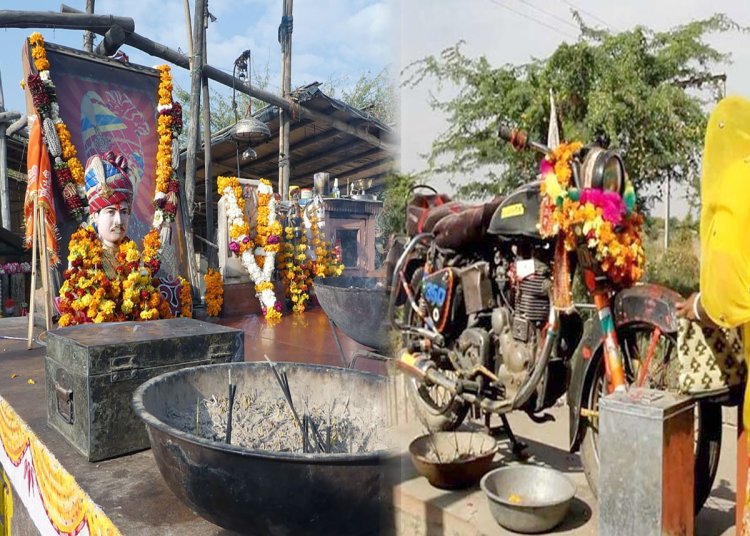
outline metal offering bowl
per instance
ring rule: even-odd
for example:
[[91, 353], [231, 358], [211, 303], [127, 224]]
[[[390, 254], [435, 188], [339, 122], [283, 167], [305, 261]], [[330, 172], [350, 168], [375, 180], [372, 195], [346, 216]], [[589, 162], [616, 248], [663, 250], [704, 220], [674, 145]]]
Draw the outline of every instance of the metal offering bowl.
[[577, 489], [569, 478], [559, 471], [549, 468], [530, 465], [514, 465], [496, 469], [488, 473], [482, 478], [480, 485], [487, 497], [492, 515], [501, 526], [512, 531], [523, 533], [539, 533], [547, 531], [560, 524], [568, 512]]

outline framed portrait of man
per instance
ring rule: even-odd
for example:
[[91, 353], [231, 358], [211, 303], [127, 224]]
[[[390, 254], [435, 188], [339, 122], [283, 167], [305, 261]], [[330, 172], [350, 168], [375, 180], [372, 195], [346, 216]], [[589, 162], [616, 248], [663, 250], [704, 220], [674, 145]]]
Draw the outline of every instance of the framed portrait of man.
[[[60, 116], [67, 126], [80, 161], [84, 165], [91, 156], [112, 151], [125, 156], [128, 162], [128, 174], [134, 190], [128, 232], [128, 236], [140, 244], [151, 227], [154, 211], [153, 203], [155, 188], [156, 157], [158, 140], [157, 132], [159, 72], [155, 69], [99, 56], [47, 42], [45, 47], [50, 66], [50, 76], [55, 86]], [[171, 241], [164, 246], [159, 277], [189, 274], [183, 222], [179, 210], [172, 229]], [[55, 203], [58, 227], [60, 232], [60, 259], [66, 259], [69, 238], [78, 223], [68, 216], [60, 193], [55, 191]], [[34, 69], [27, 42], [23, 51], [25, 78]], [[35, 112], [27, 91], [27, 108], [29, 116]]]

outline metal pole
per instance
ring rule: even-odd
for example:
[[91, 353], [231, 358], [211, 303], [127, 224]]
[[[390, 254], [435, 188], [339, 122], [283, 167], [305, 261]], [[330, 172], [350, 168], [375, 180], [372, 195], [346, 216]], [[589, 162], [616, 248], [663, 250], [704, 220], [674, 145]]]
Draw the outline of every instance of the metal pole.
[[[279, 192], [283, 200], [288, 200], [289, 184], [291, 174], [289, 148], [290, 118], [290, 113], [282, 109], [280, 113], [279, 142]], [[280, 40], [282, 56], [282, 98], [288, 100], [291, 92], [291, 64], [292, 30], [289, 26], [292, 19], [293, 0], [284, 0], [282, 24], [288, 21], [280, 35]]]
[[[3, 121], [0, 125], [0, 213], [3, 229], [11, 230], [9, 189], [7, 163], [7, 146], [6, 133], [7, 123]], [[4, 112], [4, 98], [1, 77], [0, 80], [0, 112]]]
[[[83, 41], [83, 47], [85, 51], [89, 52], [93, 52], [93, 38], [94, 34], [90, 31], [85, 31]], [[86, 0], [86, 5], [85, 9], [86, 13], [93, 14], [95, 7], [95, 0]]]

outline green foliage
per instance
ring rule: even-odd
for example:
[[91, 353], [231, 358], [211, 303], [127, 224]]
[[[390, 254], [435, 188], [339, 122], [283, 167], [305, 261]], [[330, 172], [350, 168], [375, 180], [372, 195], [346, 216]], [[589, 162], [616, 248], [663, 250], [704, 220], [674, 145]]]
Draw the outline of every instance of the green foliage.
[[[256, 111], [266, 106], [265, 102], [240, 92], [236, 91], [236, 117], [232, 97], [232, 90], [222, 85], [218, 87], [222, 89], [219, 91], [216, 84], [212, 84], [209, 90], [210, 116], [210, 125], [212, 134], [236, 122], [235, 117], [240, 118], [244, 117], [250, 103], [252, 104], [251, 110]], [[179, 139], [181, 147], [186, 145], [191, 103], [190, 91], [175, 83], [173, 93], [173, 98], [182, 104], [184, 127]], [[266, 90], [270, 82], [270, 68], [267, 62], [264, 68], [260, 73], [257, 69], [253, 69], [253, 75], [252, 87]], [[204, 127], [201, 120], [201, 129]], [[228, 94], [224, 93], [229, 90]]]
[[697, 252], [698, 234], [689, 224], [675, 228], [671, 231], [669, 247], [664, 251], [661, 239], [645, 241], [645, 246], [647, 262], [645, 280], [648, 282], [660, 284], [670, 288], [685, 296], [697, 291], [699, 287], [699, 258]]
[[389, 75], [387, 67], [373, 76], [369, 71], [362, 74], [351, 88], [338, 89], [333, 80], [323, 84], [322, 89], [327, 95], [339, 99], [353, 107], [366, 112], [386, 124], [390, 125], [394, 123], [397, 111], [396, 87], [394, 81]]
[[480, 197], [497, 193], [534, 179], [538, 171], [538, 156], [528, 151], [515, 152], [497, 137], [498, 124], [507, 124], [527, 131], [531, 139], [546, 141], [549, 113], [549, 89], [553, 90], [561, 125], [561, 135], [568, 140], [593, 141], [597, 136], [609, 139], [611, 148], [621, 151], [637, 191], [643, 193], [647, 185], [657, 186], [654, 198], [662, 194], [660, 186], [667, 176], [675, 182], [689, 182], [699, 175], [699, 159], [706, 123], [703, 103], [720, 95], [720, 81], [711, 77], [713, 67], [728, 62], [729, 58], [703, 41], [707, 33], [745, 30], [722, 14], [662, 32], [656, 32], [642, 26], [618, 33], [591, 29], [574, 13], [581, 29], [578, 42], [561, 44], [547, 59], [535, 59], [525, 65], [492, 66], [485, 57], [471, 58], [462, 53], [460, 42], [437, 56], [429, 56], [410, 65], [403, 72], [406, 87], [414, 87], [427, 81], [436, 81], [438, 89], [449, 83], [459, 88], [458, 95], [445, 101], [431, 97], [431, 107], [447, 115], [450, 125], [432, 144], [425, 173], [445, 173], [454, 176], [483, 171], [485, 179], [460, 187], [457, 193], [469, 197]]
[[386, 178], [386, 187], [383, 197], [383, 208], [378, 218], [378, 230], [381, 235], [387, 238], [394, 234], [405, 233], [406, 217], [406, 205], [411, 189], [417, 183], [415, 175], [394, 173], [389, 174]]

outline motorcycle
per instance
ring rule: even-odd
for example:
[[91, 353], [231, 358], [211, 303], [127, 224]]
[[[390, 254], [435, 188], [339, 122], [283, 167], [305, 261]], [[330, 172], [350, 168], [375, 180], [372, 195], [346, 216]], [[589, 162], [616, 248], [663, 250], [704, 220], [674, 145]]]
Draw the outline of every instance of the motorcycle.
[[[579, 452], [589, 485], [596, 496], [599, 466], [597, 448], [599, 399], [608, 393], [633, 386], [676, 390], [677, 374], [675, 304], [682, 298], [675, 291], [654, 284], [638, 284], [625, 289], [609, 280], [584, 242], [562, 258], [555, 255], [562, 237], [542, 238], [538, 225], [543, 204], [540, 179], [519, 188], [503, 198], [478, 206], [461, 205], [433, 190], [430, 195], [415, 194], [407, 206], [407, 235], [401, 243], [402, 251], [394, 265], [388, 316], [401, 335], [402, 351], [396, 363], [409, 374], [408, 390], [419, 418], [432, 431], [457, 429], [471, 409], [476, 417], [499, 415], [516, 454], [523, 448], [513, 435], [505, 415], [512, 411], [525, 411], [536, 423], [552, 416], [542, 414], [566, 394], [570, 425], [570, 452]], [[705, 398], [695, 403], [695, 507], [698, 512], [710, 493], [717, 470], [722, 433], [721, 400]], [[596, 146], [573, 156], [570, 166], [575, 186], [623, 193], [626, 175], [620, 155]], [[594, 305], [579, 304], [563, 312], [552, 304], [556, 278], [573, 278], [578, 271]], [[519, 149], [550, 153], [547, 146], [528, 140], [524, 133], [501, 127], [499, 136]]]

